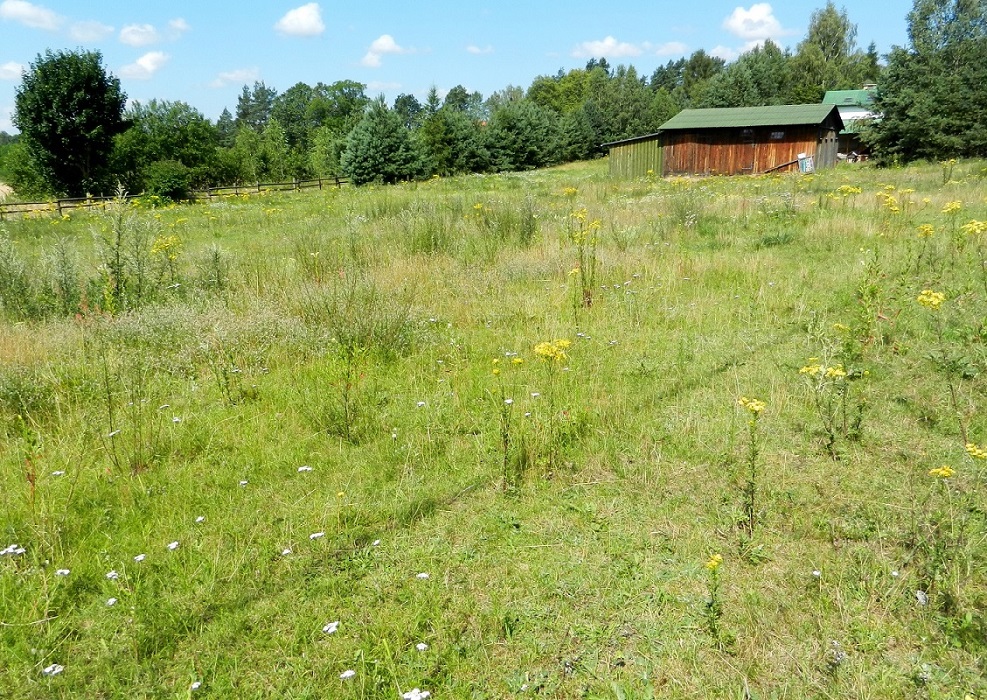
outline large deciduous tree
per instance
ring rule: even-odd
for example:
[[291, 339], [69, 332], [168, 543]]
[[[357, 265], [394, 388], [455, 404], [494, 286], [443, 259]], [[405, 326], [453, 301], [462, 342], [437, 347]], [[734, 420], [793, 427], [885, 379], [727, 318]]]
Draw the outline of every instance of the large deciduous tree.
[[908, 17], [909, 47], [894, 47], [888, 58], [888, 65], [879, 87], [875, 108], [884, 116], [872, 128], [868, 138], [879, 160], [885, 162], [987, 156], [987, 125], [984, 120], [987, 109], [987, 4], [982, 0], [916, 0]]
[[43, 56], [39, 55], [26, 72], [16, 93], [14, 123], [21, 131], [24, 143], [37, 170], [54, 193], [82, 196], [88, 193], [101, 194], [111, 190], [114, 185], [109, 175], [109, 163], [115, 135], [123, 131], [125, 126], [123, 115], [126, 98], [118, 80], [103, 69], [101, 53], [82, 51], [47, 51]]

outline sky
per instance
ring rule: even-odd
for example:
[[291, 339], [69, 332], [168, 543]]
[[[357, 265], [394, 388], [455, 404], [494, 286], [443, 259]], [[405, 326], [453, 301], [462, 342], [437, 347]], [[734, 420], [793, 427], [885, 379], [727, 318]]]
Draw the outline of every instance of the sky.
[[[727, 60], [768, 39], [793, 50], [804, 36], [813, 12], [825, 6], [825, 0], [792, 0], [738, 4], [736, 0], [629, 0], [607, 3], [598, 0], [465, 2], [461, 0], [357, 2], [278, 0], [228, 2], [172, 0], [164, 4], [115, 0], [0, 0], [0, 131], [17, 132], [12, 123], [15, 95], [23, 71], [48, 50], [95, 50], [101, 53], [105, 70], [118, 77], [129, 100], [145, 103], [152, 99], [185, 102], [215, 121], [226, 107], [233, 113], [242, 87], [260, 81], [282, 93], [294, 84], [354, 80], [366, 85], [368, 96], [385, 95], [390, 103], [401, 93], [413, 94], [422, 102], [433, 85], [441, 96], [458, 84], [487, 96], [512, 84], [526, 89], [535, 77], [583, 67], [590, 58], [604, 57], [613, 65], [632, 65], [646, 77], [659, 66], [700, 49]], [[906, 18], [912, 0], [866, 1], [849, 5], [835, 3], [858, 28], [857, 43], [864, 50], [872, 41], [883, 56], [894, 45], [907, 45]]]

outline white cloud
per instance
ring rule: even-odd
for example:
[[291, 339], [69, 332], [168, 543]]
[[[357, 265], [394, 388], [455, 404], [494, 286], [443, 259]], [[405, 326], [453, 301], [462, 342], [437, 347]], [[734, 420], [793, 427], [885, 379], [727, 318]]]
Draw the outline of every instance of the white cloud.
[[145, 54], [139, 58], [135, 63], [124, 66], [120, 72], [122, 77], [139, 80], [145, 80], [149, 79], [166, 64], [170, 57], [163, 52], [158, 51], [154, 51]]
[[655, 55], [662, 56], [684, 55], [688, 49], [687, 45], [681, 42], [674, 41], [659, 45], [655, 51]]
[[713, 57], [722, 59], [725, 61], [730, 62], [738, 58], [741, 52], [735, 49], [721, 45], [718, 45], [708, 52]]
[[0, 4], [0, 18], [17, 22], [31, 28], [53, 31], [59, 29], [65, 19], [53, 11], [41, 6], [33, 4], [24, 0], [3, 0]]
[[393, 37], [385, 33], [372, 42], [366, 54], [361, 61], [361, 64], [368, 67], [380, 67], [382, 56], [387, 55], [396, 55], [412, 53], [414, 50], [404, 48], [397, 44]]
[[479, 47], [475, 45], [470, 45], [466, 47], [466, 51], [471, 54], [476, 55], [490, 54], [494, 52], [493, 46], [489, 45], [483, 47]]
[[367, 85], [368, 90], [375, 92], [382, 91], [392, 91], [400, 89], [402, 87], [401, 83], [393, 82], [371, 81]]
[[22, 72], [26, 70], [26, 66], [15, 62], [8, 62], [0, 65], [0, 80], [20, 80], [22, 76]]
[[288, 12], [273, 26], [278, 33], [288, 36], [307, 37], [320, 35], [325, 31], [325, 25], [321, 16], [321, 10], [318, 3], [313, 2], [303, 5]]
[[619, 42], [611, 35], [603, 39], [583, 42], [573, 49], [572, 56], [578, 58], [597, 58], [601, 57], [618, 58], [639, 56], [645, 50], [638, 46], [624, 42]]
[[767, 3], [754, 3], [748, 10], [741, 7], [735, 8], [731, 15], [724, 20], [722, 26], [730, 33], [742, 39], [749, 41], [762, 41], [766, 39], [777, 39], [794, 33], [793, 31], [784, 29], [773, 13], [771, 5]]
[[121, 29], [119, 40], [124, 44], [135, 47], [147, 46], [158, 42], [160, 38], [158, 33], [154, 26], [147, 24], [130, 24]]
[[168, 24], [169, 28], [174, 32], [178, 34], [184, 33], [190, 30], [191, 26], [182, 18], [175, 18], [177, 19], [170, 20]]
[[69, 30], [70, 36], [73, 40], [85, 43], [101, 41], [114, 33], [114, 27], [102, 23], [98, 21], [81, 21], [73, 24]]
[[256, 68], [244, 68], [219, 73], [216, 78], [208, 85], [213, 88], [222, 88], [229, 84], [246, 84], [258, 80], [260, 76], [260, 71]]

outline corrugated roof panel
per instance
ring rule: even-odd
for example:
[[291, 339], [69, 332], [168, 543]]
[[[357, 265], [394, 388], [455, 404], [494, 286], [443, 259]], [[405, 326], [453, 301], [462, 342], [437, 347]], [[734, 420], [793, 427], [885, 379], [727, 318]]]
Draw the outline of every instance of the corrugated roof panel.
[[836, 109], [836, 105], [813, 104], [758, 107], [687, 109], [677, 114], [660, 127], [660, 131], [711, 128], [724, 128], [820, 124]]

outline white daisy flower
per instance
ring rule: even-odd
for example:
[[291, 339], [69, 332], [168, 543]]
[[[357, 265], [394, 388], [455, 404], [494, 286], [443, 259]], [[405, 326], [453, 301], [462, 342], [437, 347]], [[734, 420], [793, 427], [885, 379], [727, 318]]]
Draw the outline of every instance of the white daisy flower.
[[106, 574], [105, 577], [110, 580], [117, 580], [119, 577], [118, 571], [112, 570]]
[[167, 545], [167, 548], [172, 551], [176, 550], [179, 546], [179, 542], [177, 541], [173, 541]]
[[421, 652], [425, 651], [429, 648], [427, 643], [421, 642], [417, 644], [416, 645], [416, 649]]
[[321, 630], [326, 634], [333, 634], [337, 631], [340, 624], [339, 620], [327, 623]]

